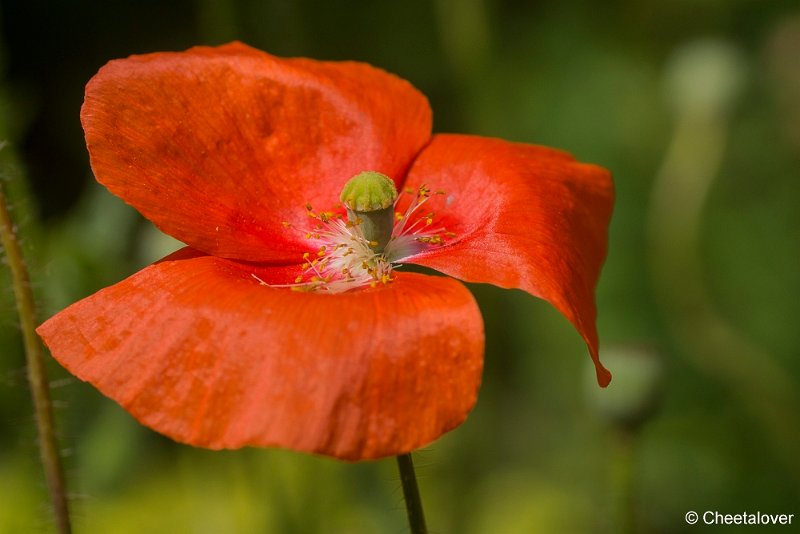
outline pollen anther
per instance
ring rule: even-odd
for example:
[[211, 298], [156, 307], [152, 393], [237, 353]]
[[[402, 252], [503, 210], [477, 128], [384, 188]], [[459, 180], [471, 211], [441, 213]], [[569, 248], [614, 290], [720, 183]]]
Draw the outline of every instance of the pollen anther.
[[[360, 287], [376, 287], [389, 284], [394, 280], [393, 269], [404, 259], [434, 247], [443, 246], [457, 235], [435, 224], [435, 214], [432, 210], [424, 213], [420, 209], [431, 196], [431, 189], [424, 184], [415, 189], [405, 188], [402, 192], [412, 198], [404, 210], [398, 210], [399, 197], [387, 208], [393, 224], [388, 242], [381, 248], [375, 239], [365, 237], [364, 228], [365, 221], [360, 215], [345, 219], [341, 210], [323, 211], [316, 212], [309, 202], [305, 206], [308, 216], [315, 219], [314, 229], [305, 233], [305, 238], [313, 243], [315, 252], [304, 252], [302, 256], [301, 273], [293, 279], [294, 283], [282, 285], [270, 285], [270, 287], [286, 287], [299, 291], [328, 292], [337, 293]], [[444, 195], [445, 191], [437, 190], [435, 195]], [[283, 225], [289, 229], [293, 225]]]

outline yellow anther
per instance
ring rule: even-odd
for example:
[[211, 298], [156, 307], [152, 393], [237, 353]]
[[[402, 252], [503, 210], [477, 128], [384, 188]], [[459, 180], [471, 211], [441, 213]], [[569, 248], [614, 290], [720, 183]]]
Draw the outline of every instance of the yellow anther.
[[[376, 225], [372, 218], [359, 213], [352, 217], [349, 209], [347, 217], [333, 211], [315, 212], [310, 203], [306, 203], [305, 207], [308, 215], [316, 220], [312, 223], [306, 223], [310, 231], [298, 231], [298, 235], [304, 235], [315, 244], [302, 254], [300, 273], [288, 278], [294, 283], [273, 285], [261, 282], [271, 287], [284, 287], [291, 290], [305, 292], [328, 291], [336, 293], [356, 287], [384, 285], [393, 281], [391, 263], [383, 253], [386, 243], [369, 231], [369, 224]], [[388, 222], [386, 227], [393, 231], [395, 227], [393, 220], [401, 221], [408, 218], [405, 212], [396, 212], [393, 204], [379, 210]], [[296, 226], [287, 221], [281, 221], [282, 227], [289, 228]], [[413, 223], [413, 228], [419, 228], [423, 221]], [[388, 241], [393, 236], [389, 232]], [[351, 230], [358, 225], [358, 230]], [[411, 199], [412, 203], [420, 201]], [[432, 213], [426, 217], [433, 218]], [[428, 231], [421, 233], [432, 234]], [[409, 232], [408, 237], [414, 235]]]
[[351, 228], [360, 225], [363, 221], [361, 218], [357, 217], [354, 221], [348, 220], [344, 223], [347, 228]]

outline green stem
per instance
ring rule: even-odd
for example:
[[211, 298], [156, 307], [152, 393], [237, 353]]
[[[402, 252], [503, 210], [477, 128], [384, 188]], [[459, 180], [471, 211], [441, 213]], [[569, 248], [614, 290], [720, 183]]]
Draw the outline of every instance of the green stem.
[[404, 496], [410, 529], [412, 534], [427, 534], [428, 530], [426, 524], [412, 458], [410, 453], [406, 454], [398, 455], [397, 460]]
[[26, 355], [28, 375], [36, 418], [41, 456], [58, 530], [62, 534], [69, 534], [71, 529], [63, 471], [57, 445], [53, 414], [41, 345], [35, 331], [35, 307], [28, 274], [7, 205], [3, 188], [0, 182], [0, 235], [10, 269]]
[[617, 428], [615, 432], [616, 450], [614, 465], [615, 483], [617, 494], [618, 518], [617, 531], [623, 534], [633, 534], [637, 532], [636, 503], [633, 483], [634, 467], [634, 448], [637, 435], [635, 430], [624, 428]]

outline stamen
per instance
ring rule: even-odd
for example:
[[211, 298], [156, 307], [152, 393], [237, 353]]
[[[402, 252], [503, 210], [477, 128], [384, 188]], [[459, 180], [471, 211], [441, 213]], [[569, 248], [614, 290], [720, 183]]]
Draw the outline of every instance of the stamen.
[[[268, 284], [253, 273], [253, 278], [263, 285], [275, 288], [287, 288], [297, 291], [328, 292], [337, 293], [360, 287], [375, 287], [388, 284], [394, 280], [392, 270], [406, 258], [432, 248], [446, 245], [456, 234], [436, 224], [436, 215], [432, 210], [421, 216], [421, 208], [431, 196], [432, 190], [424, 184], [415, 190], [407, 188], [402, 192], [413, 197], [404, 211], [397, 211], [399, 196], [385, 208], [390, 214], [391, 234], [383, 249], [376, 239], [365, 235], [363, 218], [361, 214], [345, 219], [341, 210], [316, 212], [310, 204], [305, 205], [307, 215], [315, 220], [313, 229], [305, 232], [305, 238], [311, 242], [310, 251], [303, 253], [299, 273], [290, 284]], [[284, 228], [293, 229], [291, 224], [283, 223]], [[444, 195], [444, 191], [438, 190], [433, 194]]]

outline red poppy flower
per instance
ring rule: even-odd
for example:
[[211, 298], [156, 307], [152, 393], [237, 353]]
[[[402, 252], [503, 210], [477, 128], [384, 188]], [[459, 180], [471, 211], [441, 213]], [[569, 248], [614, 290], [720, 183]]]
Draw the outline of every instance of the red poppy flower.
[[[81, 115], [92, 167], [97, 180], [170, 235], [189, 246], [64, 310], [37, 329], [58, 362], [115, 400], [142, 423], [178, 441], [208, 448], [275, 446], [355, 460], [400, 454], [419, 448], [459, 425], [473, 406], [481, 378], [484, 341], [482, 319], [471, 293], [455, 279], [403, 272], [397, 264], [413, 262], [461, 280], [521, 289], [550, 302], [568, 318], [587, 342], [601, 386], [611, 379], [598, 360], [594, 289], [605, 254], [613, 191], [609, 172], [553, 149], [465, 135], [431, 135], [431, 113], [426, 98], [405, 81], [366, 64], [277, 58], [235, 42], [218, 48], [198, 47], [182, 53], [154, 53], [110, 62], [89, 82]], [[344, 183], [364, 171], [389, 176], [402, 194], [380, 200], [397, 216], [388, 242], [379, 246], [338, 201]]]

